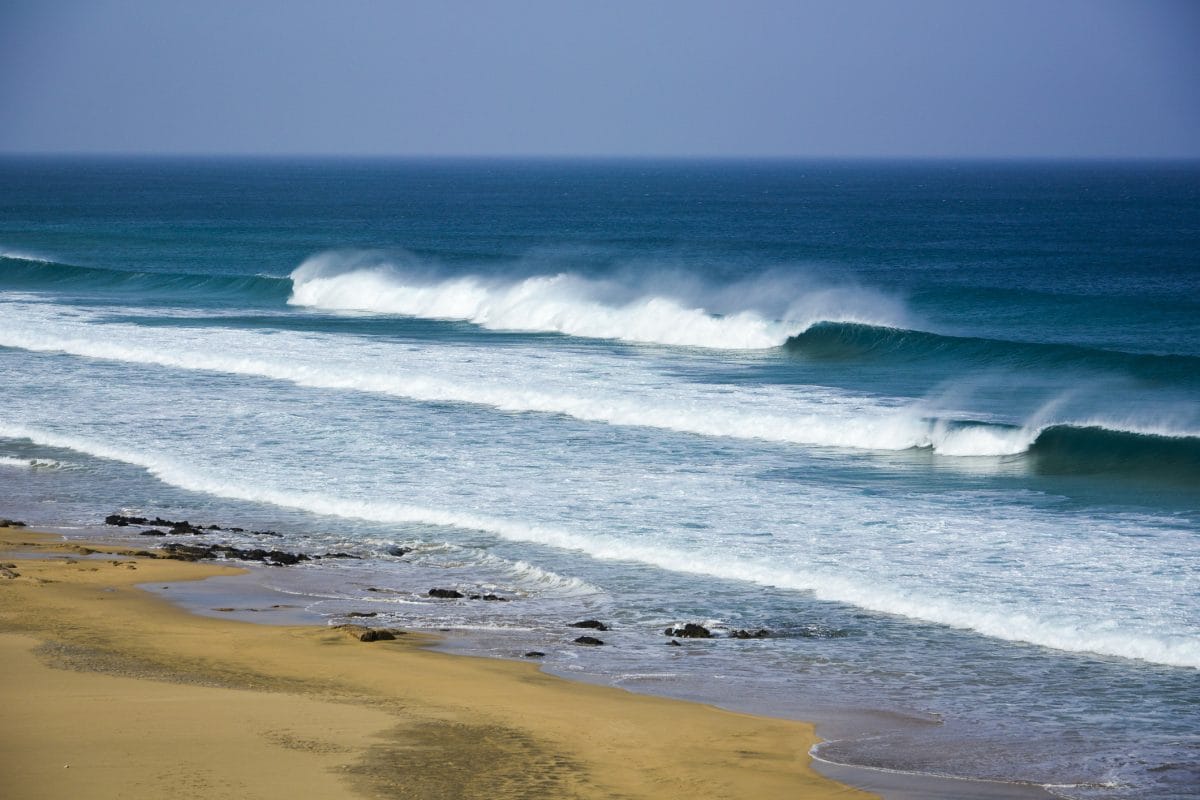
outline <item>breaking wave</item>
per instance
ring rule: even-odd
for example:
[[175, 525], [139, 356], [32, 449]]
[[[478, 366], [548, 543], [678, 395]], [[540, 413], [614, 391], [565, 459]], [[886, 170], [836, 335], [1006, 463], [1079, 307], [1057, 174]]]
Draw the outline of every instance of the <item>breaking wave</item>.
[[[725, 385], [672, 384], [667, 392], [648, 391], [642, 374], [611, 376], [634, 386], [627, 390], [595, 378], [568, 380], [561, 374], [549, 383], [528, 378], [540, 363], [509, 362], [503, 353], [495, 363], [469, 362], [461, 368], [431, 352], [421, 359], [396, 351], [365, 350], [358, 345], [279, 333], [267, 339], [238, 333], [212, 334], [207, 342], [187, 335], [172, 340], [165, 332], [114, 324], [105, 326], [103, 338], [89, 333], [91, 327], [82, 323], [71, 336], [57, 333], [67, 321], [57, 319], [49, 331], [40, 324], [22, 325], [15, 316], [0, 333], [0, 346], [184, 370], [209, 371], [282, 381], [309, 388], [376, 393], [421, 402], [472, 404], [510, 413], [558, 414], [586, 422], [653, 428], [703, 436], [753, 439], [810, 446], [892, 451], [926, 448], [942, 456], [983, 457], [1031, 456], [1035, 467], [1048, 472], [1122, 472], [1174, 476], [1184, 480], [1200, 474], [1200, 439], [1195, 431], [1149, 430], [1103, 421], [1041, 421], [1024, 426], [929, 415], [917, 405], [890, 406], [813, 387], [798, 391], [778, 391], [769, 387], [739, 389], [731, 393]], [[414, 359], [409, 365], [395, 360], [399, 356]], [[316, 347], [317, 361], [304, 357]]]
[[392, 259], [376, 254], [331, 252], [311, 257], [291, 273], [293, 289], [289, 304], [326, 310], [386, 313], [422, 318], [467, 321], [491, 330], [558, 333], [572, 336], [654, 344], [733, 350], [776, 348], [816, 323], [829, 320], [880, 325], [901, 324], [906, 315], [900, 302], [867, 288], [781, 285], [764, 276], [716, 291], [675, 275], [669, 280], [653, 270], [618, 282], [571, 273], [508, 277], [473, 275], [446, 276], [410, 259]]

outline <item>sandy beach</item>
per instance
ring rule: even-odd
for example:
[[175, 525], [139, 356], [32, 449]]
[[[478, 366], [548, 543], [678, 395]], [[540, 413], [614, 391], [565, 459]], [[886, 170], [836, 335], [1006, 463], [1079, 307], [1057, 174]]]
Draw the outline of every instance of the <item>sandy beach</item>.
[[397, 797], [849, 798], [870, 796], [812, 773], [807, 752], [816, 740], [812, 726], [571, 682], [540, 673], [536, 665], [429, 652], [423, 635], [399, 633], [393, 641], [361, 642], [353, 629], [264, 625], [194, 616], [136, 587], [239, 572], [235, 568], [137, 556], [127, 549], [69, 542], [22, 528], [0, 528], [0, 666], [1, 750], [8, 798]]

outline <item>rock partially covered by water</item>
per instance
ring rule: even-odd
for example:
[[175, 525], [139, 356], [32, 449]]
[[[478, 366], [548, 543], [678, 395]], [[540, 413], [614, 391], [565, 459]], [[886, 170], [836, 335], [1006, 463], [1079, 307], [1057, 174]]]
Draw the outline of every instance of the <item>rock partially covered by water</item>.
[[771, 632], [766, 629], [759, 629], [752, 631], [742, 629], [738, 629], [730, 633], [730, 638], [739, 639], [761, 639], [771, 637]]
[[579, 628], [592, 629], [600, 631], [605, 631], [609, 630], [608, 626], [597, 620], [589, 619], [569, 624], [570, 627]]
[[130, 525], [142, 525], [151, 524], [145, 517], [127, 516], [116, 514], [106, 516], [105, 521], [105, 525], [124, 527]]
[[25, 522], [6, 518], [0, 518], [0, 527], [4, 527], [19, 528], [27, 526]]
[[429, 597], [448, 599], [456, 599], [465, 597], [462, 593], [452, 589], [436, 588], [432, 588], [427, 593]]
[[177, 560], [190, 561], [195, 561], [203, 559], [212, 559], [216, 557], [215, 553], [211, 546], [204, 546], [169, 543], [162, 547], [164, 557]]
[[589, 636], [582, 636], [574, 639], [575, 644], [587, 646], [599, 646], [604, 644], [604, 642], [597, 638]]
[[[253, 535], [281, 537], [282, 534], [268, 530], [258, 530], [248, 531], [240, 527], [224, 527], [214, 524], [196, 526], [186, 520], [174, 521], [157, 516], [152, 519], [146, 517], [112, 514], [105, 517], [105, 525], [124, 527], [131, 525], [144, 526], [153, 526], [159, 528], [168, 528], [171, 535], [198, 535], [214, 531], [226, 531], [234, 533], [248, 533]], [[142, 535], [156, 535], [148, 532]]]
[[165, 557], [178, 560], [193, 561], [204, 559], [213, 559], [219, 556], [229, 559], [260, 562], [272, 566], [289, 566], [310, 560], [309, 556], [301, 553], [291, 553], [279, 550], [245, 549], [219, 544], [197, 545], [189, 545], [177, 543], [169, 543], [161, 547]]
[[669, 627], [663, 632], [668, 636], [684, 638], [711, 638], [712, 634], [708, 629], [698, 624], [692, 623], [687, 623], [681, 627]]
[[546, 654], [541, 651], [529, 651], [524, 654], [524, 658], [544, 658]]

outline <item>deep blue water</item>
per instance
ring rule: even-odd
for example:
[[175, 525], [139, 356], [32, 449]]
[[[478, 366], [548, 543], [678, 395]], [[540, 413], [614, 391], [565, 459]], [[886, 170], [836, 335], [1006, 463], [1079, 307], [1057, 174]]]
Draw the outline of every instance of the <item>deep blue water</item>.
[[[86, 529], [114, 510], [279, 529], [293, 548], [349, 548], [367, 559], [271, 573], [279, 587], [322, 598], [311, 607], [331, 616], [371, 606], [385, 623], [459, 629], [479, 650], [504, 656], [545, 649], [550, 670], [820, 721], [839, 739], [821, 751], [834, 761], [1048, 784], [1067, 797], [1194, 797], [1200, 773], [1200, 167], [1194, 164], [785, 162], [223, 161], [0, 160], [0, 371], [8, 401], [0, 415], [0, 480], [12, 509], [43, 525]], [[767, 640], [716, 639], [665, 649], [663, 627], [681, 621], [773, 631]], [[563, 621], [597, 615], [615, 623], [606, 648], [579, 649]], [[513, 603], [436, 602], [422, 596], [433, 584], [499, 592]]]

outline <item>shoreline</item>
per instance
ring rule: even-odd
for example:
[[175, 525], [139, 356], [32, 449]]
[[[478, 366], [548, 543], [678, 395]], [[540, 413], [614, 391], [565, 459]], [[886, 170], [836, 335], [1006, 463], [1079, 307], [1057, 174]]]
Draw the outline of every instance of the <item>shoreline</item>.
[[360, 642], [349, 628], [263, 624], [195, 615], [137, 586], [243, 573], [240, 568], [145, 557], [123, 547], [85, 544], [21, 528], [0, 528], [0, 551], [16, 577], [0, 577], [0, 656], [13, 676], [0, 691], [10, 724], [0, 738], [14, 765], [9, 778], [14, 797], [109, 796], [289, 796], [362, 797], [522, 797], [532, 793], [556, 797], [738, 797], [875, 798], [814, 772], [808, 750], [818, 741], [812, 724], [736, 713], [709, 706], [571, 681], [541, 672], [535, 664], [456, 656], [430, 650], [434, 636], [398, 632], [395, 641]]

